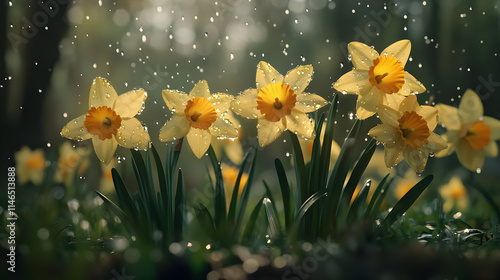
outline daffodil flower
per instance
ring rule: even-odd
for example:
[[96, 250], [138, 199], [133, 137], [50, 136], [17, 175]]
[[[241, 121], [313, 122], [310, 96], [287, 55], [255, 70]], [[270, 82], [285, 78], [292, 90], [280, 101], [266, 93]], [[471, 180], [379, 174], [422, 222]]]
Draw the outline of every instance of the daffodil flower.
[[463, 184], [461, 179], [457, 176], [454, 176], [450, 179], [449, 183], [444, 185], [440, 187], [439, 192], [444, 201], [443, 205], [443, 209], [446, 213], [452, 210], [455, 205], [457, 209], [462, 211], [467, 209], [468, 205], [468, 201], [467, 190]]
[[243, 92], [233, 101], [231, 105], [234, 112], [244, 117], [251, 119], [258, 119], [258, 138], [259, 144], [262, 148], [274, 141], [281, 133], [287, 129], [305, 139], [315, 138], [314, 127], [306, 113], [313, 112], [324, 106], [328, 103], [325, 99], [315, 94], [303, 92], [312, 79], [313, 69], [312, 65], [299, 66], [289, 71], [284, 77], [274, 68], [268, 63], [262, 61], [257, 65], [256, 82], [256, 88], [248, 89]]
[[480, 99], [475, 92], [469, 89], [465, 93], [462, 98], [458, 108], [443, 104], [438, 104], [435, 106], [439, 112], [439, 121], [447, 130], [445, 137], [449, 144], [448, 149], [437, 154], [437, 156], [444, 156], [449, 155], [456, 151], [459, 161], [463, 166], [472, 171], [479, 171], [482, 167], [484, 163], [485, 157], [497, 157], [498, 153], [498, 147], [495, 141], [500, 139], [500, 121], [491, 117], [483, 116], [483, 106]]
[[31, 181], [33, 184], [38, 185], [42, 183], [44, 176], [44, 171], [47, 166], [43, 150], [41, 149], [31, 150], [28, 146], [24, 146], [14, 154], [14, 157], [16, 164], [17, 182], [21, 185]]
[[437, 124], [437, 110], [430, 106], [420, 106], [415, 95], [410, 95], [403, 100], [397, 111], [391, 108], [386, 106], [380, 109], [378, 114], [383, 124], [373, 127], [368, 134], [384, 145], [385, 149], [385, 162], [387, 167], [393, 167], [404, 159], [417, 173], [421, 173], [424, 169], [430, 153], [435, 153], [447, 147], [445, 139], [433, 132]]
[[343, 93], [354, 94], [358, 95], [356, 107], [356, 112], [359, 119], [365, 119], [375, 114], [382, 105], [388, 106], [397, 109], [404, 96], [423, 92], [427, 89], [408, 72], [404, 71], [404, 67], [408, 59], [411, 48], [411, 42], [408, 40], [402, 40], [392, 44], [379, 54], [376, 50], [360, 42], [351, 42], [348, 46], [349, 55], [354, 67], [353, 70], [345, 74], [337, 80], [333, 87], [337, 90]]
[[90, 150], [84, 147], [76, 147], [75, 149], [69, 141], [65, 141], [59, 148], [59, 156], [57, 164], [57, 170], [54, 176], [55, 182], [62, 182], [66, 186], [70, 186], [76, 171], [77, 176], [82, 176], [85, 171], [86, 171], [90, 164], [88, 157]]
[[90, 90], [89, 103], [89, 109], [87, 113], [69, 122], [61, 131], [61, 135], [69, 139], [81, 141], [91, 139], [93, 143], [94, 149], [99, 159], [106, 164], [110, 162], [115, 152], [118, 145], [126, 148], [143, 149], [149, 148], [150, 142], [149, 134], [138, 120], [134, 116], [143, 110], [144, 103], [148, 95], [143, 89], [133, 90], [118, 96], [112, 85], [105, 78], [97, 77], [93, 82]]
[[[243, 161], [244, 151], [240, 140], [242, 139], [242, 131], [240, 122], [236, 118], [232, 111], [228, 110], [224, 117], [226, 119], [230, 121], [238, 132], [238, 138], [231, 138], [215, 141], [213, 141], [217, 139], [212, 139], [212, 147], [215, 153], [220, 160], [223, 154], [232, 162], [237, 165], [241, 165]], [[216, 138], [218, 137], [212, 136], [212, 138]]]
[[228, 119], [223, 118], [223, 114], [228, 110], [233, 97], [230, 95], [219, 93], [211, 95], [206, 81], [202, 80], [196, 84], [189, 94], [172, 90], [163, 90], [162, 95], [165, 102], [169, 109], [174, 113], [172, 117], [160, 130], [159, 140], [163, 142], [173, 141], [182, 137], [186, 137], [190, 147], [194, 154], [199, 158], [203, 156], [209, 148], [212, 136], [219, 138], [217, 139], [237, 138], [237, 130]]

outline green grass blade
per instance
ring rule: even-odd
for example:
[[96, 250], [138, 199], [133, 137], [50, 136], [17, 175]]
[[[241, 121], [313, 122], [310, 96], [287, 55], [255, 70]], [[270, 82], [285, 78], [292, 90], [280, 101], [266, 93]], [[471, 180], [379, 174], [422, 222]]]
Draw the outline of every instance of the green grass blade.
[[291, 233], [290, 233], [293, 238], [289, 238], [292, 240], [296, 240], [295, 239], [299, 233], [299, 228], [304, 216], [307, 212], [318, 200], [327, 195], [327, 194], [326, 190], [325, 192], [319, 192], [314, 194], [307, 199], [301, 206], [297, 212], [295, 216], [291, 230]]
[[214, 199], [215, 215], [215, 222], [216, 228], [220, 231], [224, 231], [227, 219], [226, 206], [226, 200], [224, 187], [222, 173], [220, 165], [217, 159], [214, 151], [211, 145], [208, 150], [208, 154], [212, 164], [214, 171], [216, 180], [215, 181], [215, 195]]
[[99, 191], [95, 190], [96, 194], [100, 197], [113, 213], [120, 219], [130, 235], [133, 236], [135, 231], [134, 230], [132, 226], [132, 222], [124, 211]]
[[291, 207], [291, 202], [290, 189], [286, 175], [283, 165], [277, 157], [275, 160], [275, 166], [279, 181], [282, 196], [282, 200], [284, 208], [285, 222], [285, 228], [287, 233], [290, 231], [291, 224], [293, 217], [293, 213]]
[[160, 220], [163, 230], [166, 235], [167, 240], [171, 240], [173, 233], [174, 227], [173, 223], [174, 217], [174, 208], [173, 197], [168, 193], [167, 184], [171, 182], [167, 182], [167, 178], [161, 161], [158, 153], [153, 144], [150, 150], [152, 152], [155, 163], [157, 175], [158, 176], [159, 188], [161, 199], [161, 204], [158, 197], [158, 212]]
[[354, 222], [352, 221], [359, 220], [362, 216], [363, 212], [369, 192], [371, 184], [371, 180], [368, 180], [363, 186], [354, 200], [351, 205], [348, 212], [347, 219], [349, 222]]
[[237, 206], [238, 205], [237, 203], [240, 190], [240, 186], [241, 178], [244, 172], [244, 169], [249, 158], [251, 152], [247, 152], [240, 167], [238, 175], [234, 186], [232, 195], [228, 212], [228, 224], [232, 226], [234, 226], [235, 222]]
[[388, 228], [402, 215], [406, 212], [422, 193], [433, 180], [433, 175], [429, 175], [422, 179], [399, 200], [386, 217], [382, 223]]
[[118, 172], [115, 168], [112, 168], [111, 172], [113, 181], [119, 202], [119, 204], [129, 216], [137, 220], [138, 216], [138, 215], [136, 207], [121, 177]]
[[264, 197], [263, 202], [263, 203], [269, 227], [269, 232], [270, 238], [274, 240], [278, 240], [283, 236], [281, 226], [276, 213], [275, 211], [275, 207], [273, 207], [273, 204], [270, 199]]
[[182, 240], [183, 233], [184, 227], [184, 223], [186, 215], [186, 210], [185, 189], [183, 175], [181, 169], [179, 169], [177, 183], [177, 187], [175, 201], [175, 206], [174, 225], [173, 227], [175, 240], [178, 241]]
[[375, 203], [379, 197], [383, 190], [387, 180], [390, 175], [390, 173], [388, 173], [380, 182], [374, 192], [366, 209], [365, 210], [365, 218], [369, 217], [372, 210], [375, 205]]
[[145, 163], [139, 151], [131, 149], [133, 167], [136, 175], [137, 180], [139, 185], [140, 193], [143, 199], [145, 208], [147, 211], [148, 221], [157, 221], [156, 217], [157, 217], [156, 213], [157, 207], [156, 203], [154, 187], [150, 181], [149, 175], [150, 171], [146, 167]]
[[214, 222], [210, 213], [206, 207], [201, 203], [197, 206], [195, 206], [195, 214], [201, 226], [206, 232], [209, 237], [212, 241], [216, 241], [217, 240], [217, 236]]

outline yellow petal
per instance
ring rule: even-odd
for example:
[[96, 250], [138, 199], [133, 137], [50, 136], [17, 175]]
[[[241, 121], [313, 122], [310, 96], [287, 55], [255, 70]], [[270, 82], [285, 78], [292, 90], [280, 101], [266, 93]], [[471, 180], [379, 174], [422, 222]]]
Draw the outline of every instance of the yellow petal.
[[418, 100], [417, 102], [417, 98], [415, 95], [411, 95], [407, 97], [401, 102], [399, 109], [399, 112], [402, 116], [404, 112], [409, 111], [407, 112], [417, 111], [419, 107]]
[[86, 114], [72, 120], [66, 124], [61, 131], [62, 136], [72, 140], [76, 140], [80, 141], [90, 139], [92, 136], [87, 130], [84, 125], [84, 120], [85, 122]]
[[147, 92], [141, 89], [133, 90], [128, 92], [121, 95], [116, 99], [113, 110], [122, 118], [132, 118], [138, 113], [142, 111], [144, 107], [144, 103], [147, 97]]
[[494, 118], [486, 116], [484, 116], [482, 120], [484, 121], [485, 125], [489, 126], [491, 131], [490, 140], [491, 140], [495, 141], [500, 139], [500, 120], [498, 120]]
[[208, 84], [205, 80], [200, 80], [193, 88], [190, 92], [189, 97], [191, 99], [195, 97], [201, 97], [208, 98], [210, 95]]
[[256, 77], [256, 84], [257, 90], [259, 90], [264, 87], [271, 83], [278, 82], [282, 83], [283, 81], [283, 76], [274, 68], [269, 64], [266, 62], [262, 61], [258, 64], [257, 68]]
[[244, 154], [242, 146], [240, 142], [238, 141], [230, 141], [229, 143], [225, 143], [223, 147], [226, 155], [232, 162], [238, 165], [242, 164]]
[[171, 111], [175, 111], [176, 114], [180, 115], [184, 115], [184, 110], [189, 99], [190, 100], [189, 96], [186, 93], [167, 89], [162, 91], [162, 96], [165, 103]]
[[419, 149], [411, 149], [408, 145], [404, 150], [403, 155], [405, 160], [410, 166], [413, 169], [418, 173], [422, 173], [424, 170], [426, 163], [427, 163], [428, 155], [429, 154], [424, 151]]
[[426, 91], [426, 89], [424, 85], [409, 73], [405, 71], [405, 82], [401, 89], [401, 90], [397, 93], [402, 95], [407, 96], [411, 94], [416, 94], [421, 93]]
[[395, 129], [399, 128], [399, 124], [398, 120], [399, 120], [401, 116], [398, 111], [395, 110], [389, 107], [384, 106], [378, 111], [378, 115], [383, 124], [389, 125], [391, 127]]
[[401, 147], [402, 146], [396, 146], [391, 148], [385, 147], [385, 162], [387, 167], [389, 168], [393, 167], [403, 160], [403, 151]]
[[494, 141], [490, 141], [488, 145], [484, 147], [484, 152], [485, 156], [490, 157], [497, 157], [498, 155], [498, 147], [496, 142]]
[[420, 106], [419, 110], [417, 112], [427, 123], [429, 130], [429, 131], [433, 131], [435, 128], [437, 124], [437, 118], [438, 112], [436, 108], [431, 106], [427, 106], [423, 105], [425, 106]]
[[144, 150], [149, 148], [150, 142], [150, 138], [148, 133], [137, 118], [130, 118], [122, 121], [122, 125], [118, 130], [117, 134], [115, 138], [119, 145], [126, 148], [134, 148]]
[[257, 107], [257, 99], [258, 93], [257, 89], [247, 89], [233, 100], [231, 103], [231, 108], [233, 112], [239, 115], [249, 119], [255, 119], [261, 114]]
[[298, 95], [297, 95], [294, 109], [306, 113], [315, 111], [328, 104], [328, 103], [325, 99], [320, 96], [316, 94], [308, 93], [302, 93]]
[[344, 93], [352, 94], [365, 95], [371, 90], [373, 86], [369, 81], [369, 75], [367, 71], [362, 71], [352, 70], [342, 76], [337, 80], [333, 86], [337, 91]]
[[383, 93], [375, 87], [373, 87], [368, 94], [367, 94], [363, 96], [362, 95], [358, 96], [357, 105], [357, 107], [361, 107], [367, 111], [376, 112], [383, 103]]
[[370, 47], [365, 44], [358, 42], [352, 42], [348, 44], [348, 51], [352, 62], [355, 69], [360, 70], [368, 71], [371, 66], [373, 66], [373, 60], [379, 56], [378, 52], [374, 49]]
[[449, 130], [444, 134], [440, 136], [446, 141], [448, 146], [444, 149], [438, 152], [435, 152], [435, 156], [438, 157], [444, 157], [449, 155], [456, 151], [456, 144], [458, 140], [458, 131], [451, 131]]
[[368, 134], [376, 140], [382, 143], [387, 147], [391, 147], [395, 145], [394, 144], [401, 136], [400, 132], [395, 128], [385, 123], [383, 124], [378, 125], [370, 130]]
[[479, 120], [483, 115], [483, 106], [481, 101], [477, 94], [473, 90], [467, 89], [462, 98], [459, 105], [458, 112], [464, 123], [469, 124]]
[[216, 112], [219, 114], [226, 112], [229, 108], [234, 98], [234, 96], [228, 94], [216, 93], [217, 94], [213, 94], [209, 97], [208, 98], [215, 108]]
[[290, 85], [290, 89], [292, 89], [296, 95], [302, 93], [309, 84], [312, 78], [313, 72], [313, 65], [302, 65], [304, 66], [299, 66], [289, 71], [284, 78], [284, 83]]
[[262, 117], [258, 119], [258, 123], [257, 127], [258, 133], [258, 141], [260, 146], [263, 147], [271, 143], [285, 130], [285, 126], [281, 120], [276, 122], [271, 122]]
[[429, 151], [435, 153], [440, 151], [446, 149], [448, 145], [445, 138], [433, 132], [432, 132], [430, 136], [426, 139], [429, 141], [425, 146]]
[[114, 138], [104, 140], [100, 140], [98, 136], [96, 135], [92, 137], [92, 140], [95, 152], [100, 161], [102, 161], [105, 165], [109, 164], [114, 155], [115, 152], [118, 144]]
[[401, 103], [405, 98], [406, 97], [400, 94], [384, 94], [383, 97], [383, 105], [391, 108], [397, 111], [399, 111], [399, 108]]
[[448, 105], [442, 104], [438, 104], [434, 106], [438, 111], [438, 120], [440, 124], [447, 128], [448, 132], [450, 130], [460, 130], [462, 125], [458, 114], [458, 109], [454, 107]]
[[410, 41], [405, 39], [406, 40], [401, 40], [396, 42], [392, 44], [382, 51], [381, 55], [392, 55], [398, 59], [403, 65], [403, 67], [404, 67], [408, 59], [411, 49], [411, 43]]
[[191, 128], [189, 132], [186, 137], [191, 148], [196, 157], [200, 158], [205, 154], [208, 149], [210, 145], [211, 139], [211, 135], [209, 131], [207, 130], [203, 130], [195, 128]]
[[236, 128], [234, 126], [229, 120], [225, 120], [221, 118], [217, 118], [215, 122], [209, 127], [210, 134], [218, 138], [219, 139], [223, 139], [228, 138], [233, 139], [238, 137], [238, 132]]
[[89, 97], [89, 109], [93, 107], [97, 108], [101, 106], [107, 106], [112, 108], [113, 104], [118, 96], [115, 90], [111, 84], [105, 79], [101, 77], [96, 77], [91, 86]]
[[160, 142], [167, 142], [176, 140], [187, 135], [190, 129], [189, 122], [184, 116], [173, 115], [171, 119], [165, 123], [163, 127], [160, 129], [159, 138]]
[[472, 171], [475, 171], [483, 167], [485, 156], [483, 152], [474, 150], [465, 139], [460, 139], [457, 144], [456, 151], [459, 161], [463, 166]]
[[290, 115], [285, 116], [285, 125], [287, 129], [293, 132], [302, 138], [308, 140], [314, 138], [315, 136], [314, 126], [309, 118], [306, 114], [294, 109], [293, 108]]
[[363, 108], [358, 105], [360, 103], [357, 103], [356, 108], [356, 114], [358, 118], [358, 119], [363, 120], [368, 118], [372, 116], [377, 112], [373, 111], [369, 111]]

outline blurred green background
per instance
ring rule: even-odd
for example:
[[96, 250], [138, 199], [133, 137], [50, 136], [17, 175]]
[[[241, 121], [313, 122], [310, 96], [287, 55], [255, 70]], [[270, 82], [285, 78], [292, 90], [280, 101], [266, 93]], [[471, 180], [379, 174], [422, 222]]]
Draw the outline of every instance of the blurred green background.
[[[1, 118], [2, 130], [8, 132], [1, 138], [2, 170], [11, 164], [12, 154], [24, 145], [43, 148], [48, 154], [55, 154], [64, 138], [58, 133], [67, 122], [88, 110], [88, 93], [93, 79], [99, 75], [108, 79], [120, 94], [135, 88], [143, 88], [149, 92], [145, 110], [138, 118], [147, 126], [153, 143], [162, 155], [170, 143], [161, 143], [158, 139], [159, 129], [171, 116], [161, 97], [161, 90], [168, 88], [188, 92], [199, 79], [207, 80], [211, 91], [236, 94], [255, 85], [256, 66], [260, 60], [267, 61], [283, 74], [298, 65], [313, 64], [314, 76], [307, 90], [331, 100], [333, 94], [332, 83], [353, 67], [347, 57], [347, 44], [352, 41], [359, 41], [373, 46], [379, 51], [396, 41], [407, 38], [412, 42], [411, 58], [405, 69], [422, 82], [428, 91], [418, 96], [421, 104], [429, 100], [457, 106], [466, 88], [475, 89], [483, 101], [486, 115], [500, 119], [500, 67], [498, 53], [500, 49], [500, 12], [497, 1], [430, 1], [392, 0], [388, 1], [276, 0], [267, 1], [243, 0], [202, 1], [188, 0], [164, 1], [53, 1], [4, 1], [1, 7], [2, 38], [0, 68]], [[353, 122], [349, 115], [355, 112], [355, 96], [340, 96], [338, 121], [334, 139], [341, 143]], [[273, 162], [274, 157], [285, 157], [292, 148], [282, 135], [276, 142], [263, 149], [259, 157], [259, 167], [263, 173]], [[482, 174], [474, 178], [495, 195], [494, 183], [499, 179], [499, 159], [487, 158]], [[430, 160], [425, 173], [464, 172], [453, 154], [446, 158]], [[180, 167], [205, 174], [208, 160], [197, 160], [185, 145], [181, 158]], [[240, 119], [244, 126], [242, 144], [245, 150], [256, 145], [255, 121]], [[374, 117], [364, 123], [363, 135], [379, 121]], [[120, 147], [116, 153], [127, 161], [130, 152]], [[91, 146], [89, 141], [76, 144]], [[452, 175], [442, 175], [443, 182]], [[403, 165], [400, 175], [408, 168]]]

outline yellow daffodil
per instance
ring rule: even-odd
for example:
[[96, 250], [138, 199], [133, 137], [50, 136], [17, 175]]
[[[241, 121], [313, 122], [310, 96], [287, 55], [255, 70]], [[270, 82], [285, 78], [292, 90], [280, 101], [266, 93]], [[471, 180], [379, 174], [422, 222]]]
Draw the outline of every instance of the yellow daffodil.
[[[299, 143], [300, 143], [303, 154], [305, 164], [306, 163], [308, 163], [311, 159], [313, 147], [314, 139], [309, 139], [307, 140], [299, 138]], [[330, 160], [330, 169], [332, 169], [340, 153], [341, 148], [340, 147], [335, 141], [332, 141], [331, 147]], [[322, 126], [320, 137], [320, 142], [322, 146], [323, 143], [324, 135], [326, 128], [326, 122], [324, 122]], [[314, 124], [314, 119], [313, 121], [313, 126]]]
[[454, 206], [461, 211], [466, 210], [468, 206], [467, 190], [458, 176], [453, 176], [448, 184], [446, 184], [440, 187], [439, 192], [443, 199], [444, 200], [443, 209], [446, 213], [452, 210]]
[[[239, 169], [235, 166], [229, 165], [223, 163], [222, 165], [221, 163], [221, 168], [225, 189], [226, 201], [228, 201], [229, 202], [232, 196], [233, 190], [236, 183], [237, 177], [239, 173]], [[239, 186], [238, 191], [238, 195], [241, 195], [242, 192], [248, 179], [248, 174], [244, 172], [241, 177]]]
[[284, 77], [268, 63], [262, 61], [257, 65], [256, 82], [256, 88], [248, 89], [243, 92], [233, 101], [231, 105], [234, 112], [244, 117], [251, 119], [258, 119], [258, 140], [261, 147], [265, 146], [271, 143], [284, 131], [288, 129], [302, 138], [309, 139], [315, 137], [314, 127], [306, 113], [313, 112], [326, 105], [327, 101], [321, 97], [315, 94], [303, 92], [312, 79], [313, 69], [312, 65], [299, 66], [289, 71]]
[[222, 116], [228, 110], [233, 97], [230, 95], [219, 93], [211, 95], [206, 81], [202, 80], [196, 84], [189, 94], [172, 90], [163, 90], [162, 95], [165, 102], [169, 109], [174, 113], [171, 119], [161, 128], [159, 137], [161, 142], [172, 141], [185, 136], [194, 154], [199, 158], [203, 156], [210, 146], [212, 135], [219, 139], [232, 138], [237, 138], [237, 130], [232, 123]]
[[437, 156], [444, 156], [449, 155], [456, 151], [458, 159], [463, 166], [472, 171], [479, 171], [482, 167], [484, 163], [485, 157], [496, 157], [498, 154], [498, 147], [495, 141], [500, 139], [500, 121], [491, 117], [483, 116], [483, 106], [480, 99], [475, 92], [469, 89], [465, 93], [462, 98], [458, 109], [449, 105], [439, 104], [435, 106], [439, 112], [439, 121], [447, 130], [445, 137], [449, 144], [448, 149], [437, 154]]
[[240, 139], [242, 139], [242, 131], [240, 122], [239, 122], [231, 111], [226, 111], [228, 112], [223, 117], [230, 121], [238, 132], [238, 138], [218, 139], [216, 138], [218, 137], [212, 136], [212, 146], [216, 154], [218, 159], [221, 159], [223, 153], [231, 162], [237, 165], [241, 165], [243, 158], [244, 154]]
[[17, 182], [21, 185], [26, 183], [30, 181], [37, 185], [41, 183], [43, 179], [44, 175], [44, 171], [47, 166], [43, 150], [41, 149], [31, 150], [29, 147], [25, 146], [18, 151], [14, 154], [14, 158], [16, 163], [16, 168]]
[[64, 185], [69, 186], [72, 180], [75, 173], [75, 171], [78, 176], [82, 176], [85, 171], [86, 171], [90, 164], [88, 159], [89, 149], [84, 147], [80, 147], [74, 148], [70, 142], [66, 141], [59, 146], [59, 156], [57, 166], [57, 170], [54, 177], [55, 182], [62, 182]]
[[383, 124], [374, 127], [369, 131], [369, 135], [385, 145], [385, 162], [387, 167], [393, 167], [404, 159], [417, 173], [421, 173], [424, 169], [430, 153], [435, 153], [447, 147], [445, 139], [433, 132], [437, 124], [437, 110], [430, 106], [420, 106], [415, 95], [410, 95], [403, 100], [400, 105], [398, 111], [388, 107], [383, 107], [377, 112]]
[[94, 79], [91, 87], [89, 99], [89, 109], [87, 113], [69, 122], [61, 131], [61, 135], [69, 139], [81, 141], [84, 140], [92, 139], [94, 149], [99, 159], [107, 165], [112, 158], [118, 145], [126, 148], [145, 149], [149, 148], [150, 142], [149, 134], [138, 120], [134, 116], [142, 111], [147, 94], [143, 89], [133, 90], [118, 96], [112, 85], [104, 78], [98, 77]]
[[359, 42], [352, 42], [347, 46], [354, 69], [347, 73], [337, 80], [333, 87], [337, 90], [343, 93], [354, 94], [358, 95], [356, 110], [357, 115], [359, 119], [365, 119], [375, 114], [382, 104], [397, 110], [397, 108], [404, 97], [413, 94], [425, 92], [426, 88], [408, 72], [404, 71], [404, 67], [408, 59], [411, 48], [411, 42], [408, 40], [402, 40], [392, 44], [379, 54], [375, 49]]

